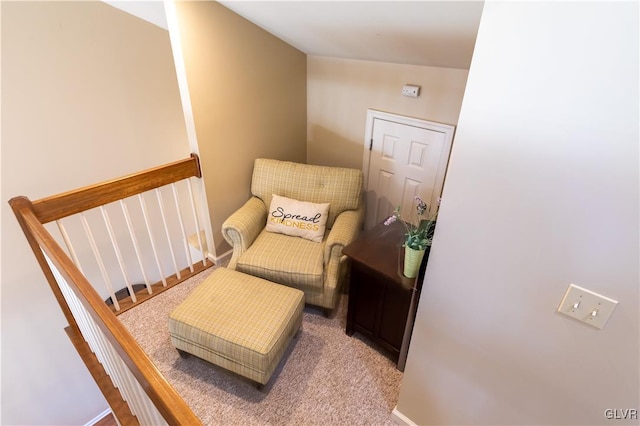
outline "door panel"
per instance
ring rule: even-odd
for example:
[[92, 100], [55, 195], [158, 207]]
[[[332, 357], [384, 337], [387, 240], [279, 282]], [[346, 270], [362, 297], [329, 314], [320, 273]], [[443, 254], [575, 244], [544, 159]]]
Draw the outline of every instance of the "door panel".
[[[369, 152], [367, 178], [367, 207], [366, 228], [369, 229], [392, 214], [393, 210], [399, 205], [404, 218], [415, 219], [415, 206], [414, 197], [419, 196], [435, 211], [441, 190], [452, 138], [452, 126], [439, 125], [420, 127], [375, 117], [372, 122], [371, 139], [371, 148]], [[438, 126], [444, 126], [443, 130]]]

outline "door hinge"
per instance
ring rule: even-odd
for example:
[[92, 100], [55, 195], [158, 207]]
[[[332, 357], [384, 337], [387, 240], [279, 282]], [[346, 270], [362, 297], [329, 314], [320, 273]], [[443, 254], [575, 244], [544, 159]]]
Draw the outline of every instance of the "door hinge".
[[370, 145], [369, 149], [371, 152], [373, 144], [373, 139], [370, 140]]

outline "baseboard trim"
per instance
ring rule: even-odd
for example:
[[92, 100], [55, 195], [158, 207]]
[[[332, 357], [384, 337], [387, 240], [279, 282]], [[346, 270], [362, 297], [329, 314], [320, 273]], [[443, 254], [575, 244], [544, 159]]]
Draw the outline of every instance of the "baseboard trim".
[[391, 414], [393, 420], [399, 425], [413, 426], [417, 426], [417, 424], [415, 423], [403, 414], [397, 410], [397, 405], [393, 410]]
[[85, 426], [92, 426], [94, 425], [107, 416], [111, 414], [112, 414], [112, 410], [108, 407], [106, 410], [99, 414], [87, 423], [86, 424]]
[[213, 256], [209, 253], [207, 256], [215, 265], [219, 265], [226, 264], [229, 260], [232, 255], [233, 251], [233, 249], [231, 249], [219, 256], [215, 257]]

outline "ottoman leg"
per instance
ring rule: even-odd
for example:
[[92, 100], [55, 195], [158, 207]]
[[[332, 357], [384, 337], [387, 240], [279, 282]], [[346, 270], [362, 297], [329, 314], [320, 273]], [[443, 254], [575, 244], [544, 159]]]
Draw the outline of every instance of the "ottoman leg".
[[256, 382], [255, 381], [255, 386], [258, 391], [263, 391], [263, 390], [265, 386], [266, 385]]
[[182, 359], [186, 359], [190, 357], [190, 355], [189, 353], [179, 349], [177, 349], [177, 351]]

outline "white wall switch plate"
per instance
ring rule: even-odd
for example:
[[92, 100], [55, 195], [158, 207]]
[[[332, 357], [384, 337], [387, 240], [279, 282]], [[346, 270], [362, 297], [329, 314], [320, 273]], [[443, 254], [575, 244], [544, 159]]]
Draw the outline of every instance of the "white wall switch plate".
[[570, 284], [558, 308], [559, 312], [581, 321], [597, 328], [602, 329], [611, 315], [618, 303], [619, 302], [573, 284]]

